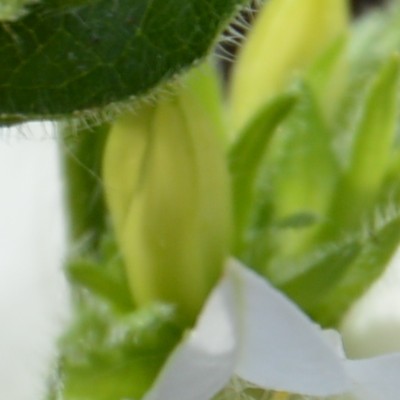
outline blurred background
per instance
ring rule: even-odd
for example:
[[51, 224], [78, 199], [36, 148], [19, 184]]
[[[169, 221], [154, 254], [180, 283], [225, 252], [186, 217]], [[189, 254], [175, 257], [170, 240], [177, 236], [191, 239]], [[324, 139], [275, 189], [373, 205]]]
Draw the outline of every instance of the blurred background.
[[389, 0], [352, 0], [352, 5], [354, 14], [357, 15], [367, 10], [368, 8], [381, 5], [388, 1]]

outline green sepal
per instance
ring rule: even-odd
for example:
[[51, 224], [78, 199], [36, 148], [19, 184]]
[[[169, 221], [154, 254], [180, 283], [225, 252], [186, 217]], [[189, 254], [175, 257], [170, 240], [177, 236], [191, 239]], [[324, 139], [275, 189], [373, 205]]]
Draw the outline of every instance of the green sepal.
[[130, 313], [116, 314], [104, 303], [85, 298], [85, 293], [81, 293], [82, 300], [78, 301], [79, 317], [68, 334], [61, 342], [61, 355], [58, 368], [58, 378], [53, 390], [49, 395], [49, 400], [61, 398], [68, 400], [93, 400], [138, 399], [149, 389], [169, 354], [179, 341], [183, 332], [182, 327], [177, 319], [173, 308], [167, 305], [157, 304], [149, 308]]
[[393, 55], [381, 68], [373, 79], [363, 105], [361, 117], [356, 128], [354, 142], [351, 151], [349, 165], [342, 175], [336, 187], [328, 217], [328, 223], [321, 234], [320, 241], [326, 241], [336, 240], [338, 236], [349, 230], [359, 229], [364, 221], [370, 218], [387, 174], [389, 170], [393, 144], [396, 131], [398, 114], [397, 109], [398, 104], [399, 56]]
[[363, 295], [368, 288], [381, 276], [398, 247], [400, 240], [400, 217], [397, 216], [382, 224], [378, 229], [373, 229], [368, 233], [361, 250], [356, 259], [347, 267], [345, 272], [337, 283], [331, 286], [329, 292], [311, 311], [311, 316], [324, 326], [336, 326], [344, 315], [353, 302]]
[[[330, 249], [321, 252], [322, 255], [302, 267], [300, 261], [292, 271], [293, 277], [286, 277], [286, 281], [276, 285], [307, 313], [311, 313], [317, 304], [321, 302], [335, 283], [339, 281], [351, 263], [360, 252], [360, 243], [356, 241], [350, 241], [347, 243], [337, 245]], [[303, 269], [303, 273], [298, 271]], [[287, 269], [286, 274], [289, 274]]]
[[123, 261], [116, 243], [114, 236], [109, 233], [110, 228], [107, 228], [97, 246], [96, 251], [87, 246], [85, 242], [77, 244], [76, 249], [72, 249], [66, 269], [66, 274], [74, 294], [84, 291], [90, 294], [90, 298], [104, 302], [116, 312], [129, 312], [133, 310], [134, 306], [124, 267]]
[[357, 192], [365, 198], [370, 196], [376, 193], [387, 170], [396, 129], [398, 113], [398, 90], [400, 58], [398, 54], [395, 54], [383, 65], [371, 86], [370, 92], [366, 99], [362, 116], [356, 132], [349, 168], [347, 172], [348, 178]]
[[244, 245], [246, 230], [251, 212], [256, 183], [269, 143], [277, 128], [288, 115], [293, 108], [297, 100], [296, 96], [292, 94], [284, 94], [267, 103], [251, 122], [247, 125], [231, 148], [228, 157], [229, 168], [231, 173], [235, 227], [235, 232], [234, 253], [239, 255]]
[[400, 182], [399, 178], [400, 174], [400, 151], [399, 144], [396, 142], [392, 149], [392, 153], [387, 173], [383, 183], [376, 203], [384, 205], [387, 204], [395, 206], [400, 203]]
[[326, 209], [331, 194], [333, 182], [337, 179], [338, 167], [331, 146], [331, 138], [330, 133], [323, 119], [314, 94], [305, 83], [299, 86], [299, 101], [295, 110], [282, 127], [280, 134], [276, 136], [271, 148], [271, 167], [274, 171], [272, 175], [275, 204], [275, 217], [278, 220], [300, 212], [307, 211], [321, 215]]
[[400, 46], [400, 39], [398, 32], [400, 21], [400, 9], [395, 1], [386, 6], [370, 10], [352, 23], [348, 55], [348, 74], [347, 87], [340, 100], [340, 104], [335, 122], [338, 138], [347, 143], [349, 130], [355, 129], [361, 111], [360, 108], [368, 90], [371, 77], [377, 74], [383, 62], [395, 52], [397, 52]]
[[72, 259], [66, 272], [72, 287], [72, 297], [74, 308], [74, 318], [60, 342], [59, 349], [60, 354], [57, 369], [50, 382], [48, 400], [57, 400], [61, 398], [67, 400], [114, 400], [118, 398], [140, 398], [150, 387], [171, 351], [180, 340], [185, 329], [185, 325], [175, 307], [166, 303], [155, 303], [145, 308], [135, 309], [120, 254], [113, 236], [109, 234], [104, 234], [96, 252], [89, 251], [87, 255]]
[[[102, 266], [90, 260], [83, 259], [81, 260], [74, 260], [69, 266], [67, 270], [67, 276], [71, 283], [76, 286], [78, 285], [87, 289], [93, 294], [101, 297], [117, 309], [121, 311], [133, 310], [133, 302], [127, 282], [112, 275], [108, 269], [102, 268]], [[114, 261], [122, 264], [122, 260], [118, 260]]]
[[[312, 245], [312, 241], [319, 225], [323, 223], [329, 206], [332, 193], [339, 175], [339, 170], [335, 156], [332, 149], [332, 140], [331, 133], [326, 125], [316, 98], [311, 88], [304, 83], [299, 85], [298, 92], [299, 101], [289, 117], [280, 128], [279, 135], [275, 135], [270, 147], [270, 153], [265, 166], [266, 173], [260, 185], [268, 188], [266, 194], [270, 199], [268, 229], [269, 235], [263, 240], [275, 242], [275, 257], [278, 264], [286, 258], [298, 257], [306, 252]], [[293, 224], [289, 221], [303, 220], [305, 215], [309, 224]], [[257, 220], [260, 216], [256, 215], [255, 225], [261, 226]]]
[[337, 326], [348, 309], [379, 277], [385, 269], [397, 249], [400, 238], [400, 217], [396, 216], [379, 223], [368, 232], [356, 239], [349, 240], [342, 244], [332, 244], [328, 250], [320, 250], [315, 262], [305, 261], [298, 262], [296, 266], [292, 266], [292, 270], [286, 268], [286, 276], [281, 276], [282, 281], [275, 284], [291, 298], [318, 323], [325, 327]]

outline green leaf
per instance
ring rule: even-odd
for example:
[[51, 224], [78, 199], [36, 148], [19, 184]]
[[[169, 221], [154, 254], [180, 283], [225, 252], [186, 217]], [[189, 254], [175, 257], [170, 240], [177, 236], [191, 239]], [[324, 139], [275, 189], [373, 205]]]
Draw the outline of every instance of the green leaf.
[[400, 23], [400, 8], [397, 1], [393, 1], [388, 3], [386, 7], [381, 7], [371, 10], [355, 20], [352, 24], [351, 36], [349, 42], [349, 53], [348, 69], [349, 73], [346, 91], [341, 98], [340, 105], [340, 109], [336, 117], [337, 135], [346, 143], [348, 131], [353, 128], [357, 122], [360, 112], [360, 105], [365, 95], [369, 85], [370, 77], [375, 75], [388, 57], [400, 48], [400, 37], [398, 34]]
[[273, 153], [271, 165], [274, 170], [273, 182], [276, 219], [286, 218], [291, 215], [306, 211], [318, 214], [322, 214], [326, 210], [331, 193], [333, 183], [337, 178], [338, 171], [335, 158], [331, 146], [331, 137], [322, 117], [313, 92], [305, 85], [301, 85], [299, 92], [299, 101], [295, 110], [284, 124], [280, 135], [276, 136], [271, 148]]
[[[271, 213], [269, 222], [270, 232], [274, 237], [276, 244], [275, 252], [278, 263], [285, 258], [297, 257], [305, 252], [309, 247], [318, 226], [323, 222], [330, 203], [331, 196], [339, 174], [337, 162], [332, 149], [332, 138], [323, 118], [314, 93], [305, 83], [299, 86], [299, 100], [295, 108], [289, 117], [280, 128], [280, 134], [275, 136], [270, 146], [270, 152], [266, 165], [268, 173], [261, 184], [270, 186], [269, 194], [271, 205]], [[295, 220], [306, 214], [315, 224], [303, 225], [301, 229], [294, 229], [285, 222]], [[267, 237], [265, 241], [271, 240]]]
[[97, 301], [101, 301], [105, 303], [116, 312], [126, 312], [134, 309], [134, 305], [130, 289], [128, 284], [124, 265], [116, 242], [114, 236], [110, 234], [108, 226], [108, 230], [104, 231], [95, 249], [91, 247], [87, 247], [85, 241], [82, 246], [80, 242], [75, 250], [79, 254], [72, 253], [66, 269], [66, 275], [69, 280], [74, 294], [80, 294], [82, 290], [86, 292]]
[[97, 295], [106, 300], [113, 306], [122, 311], [133, 310], [133, 301], [126, 281], [120, 281], [110, 274], [108, 270], [97, 264], [86, 260], [78, 260], [73, 262], [72, 262], [67, 271], [67, 275], [69, 279], [75, 286], [79, 285], [89, 290], [92, 294]]
[[397, 124], [398, 110], [399, 57], [395, 54], [384, 64], [373, 79], [364, 103], [360, 120], [357, 126], [349, 165], [339, 181], [336, 188], [328, 218], [330, 222], [321, 235], [321, 240], [334, 240], [345, 231], [353, 229], [359, 229], [362, 223], [370, 216], [389, 170]]
[[331, 249], [318, 251], [315, 261], [309, 255], [310, 261], [297, 262], [291, 271], [287, 267], [285, 272], [286, 276], [280, 275], [280, 281], [276, 278], [276, 285], [290, 297], [317, 322], [323, 326], [329, 327], [336, 326], [353, 302], [359, 298], [382, 273], [397, 249], [400, 239], [400, 216], [392, 216], [380, 222], [362, 237], [347, 241], [342, 244], [330, 245]]
[[332, 286], [336, 284], [343, 275], [360, 250], [360, 245], [355, 241], [351, 241], [342, 245], [338, 245], [325, 252], [315, 261], [304, 267], [301, 273], [293, 271], [296, 275], [289, 278], [283, 283], [278, 283], [278, 287], [297, 303], [306, 313], [311, 313], [316, 304], [320, 303], [328, 293]]
[[363, 243], [361, 252], [353, 262], [346, 269], [346, 271], [335, 285], [331, 285], [330, 290], [326, 297], [312, 309], [311, 315], [325, 326], [334, 326], [338, 324], [341, 318], [353, 302], [359, 298], [382, 273], [397, 249], [400, 241], [400, 217], [397, 216], [382, 224], [380, 228], [371, 231], [365, 242]]
[[183, 332], [182, 328], [176, 320], [173, 308], [166, 305], [158, 305], [132, 313], [121, 315], [116, 314], [99, 302], [90, 301], [86, 303], [79, 303], [79, 318], [61, 344], [61, 355], [59, 363], [59, 379], [55, 382], [53, 390], [49, 397], [50, 400], [61, 398], [68, 400], [97, 400], [138, 399], [148, 390], [170, 352], [180, 340]]
[[260, 171], [264, 157], [272, 136], [279, 125], [288, 115], [296, 102], [296, 97], [291, 94], [284, 94], [267, 103], [261, 111], [256, 116], [245, 128], [231, 149], [229, 155], [229, 165], [232, 178], [232, 185], [235, 225], [235, 250], [236, 254], [240, 253], [243, 243], [246, 228], [251, 210], [254, 191], [258, 175]]
[[32, 118], [58, 116], [84, 110], [92, 110], [137, 96], [148, 94], [150, 90], [206, 55], [227, 20], [243, 0], [121, 0], [117, 1], [103, 0], [46, 0], [30, 6], [28, 14], [14, 22], [9, 22], [0, 26], [0, 83], [0, 114], [4, 119], [13, 117]]
[[384, 205], [389, 205], [393, 206], [397, 209], [397, 204], [400, 204], [400, 182], [399, 178], [400, 174], [400, 151], [399, 144], [395, 143], [392, 149], [392, 154], [388, 171], [381, 188], [378, 198], [377, 203]]
[[353, 151], [348, 172], [348, 177], [356, 191], [360, 192], [363, 196], [367, 196], [376, 192], [379, 187], [387, 169], [397, 125], [398, 110], [398, 89], [400, 57], [396, 54], [391, 57], [383, 66], [376, 77], [373, 83], [365, 103], [363, 113], [357, 129]]

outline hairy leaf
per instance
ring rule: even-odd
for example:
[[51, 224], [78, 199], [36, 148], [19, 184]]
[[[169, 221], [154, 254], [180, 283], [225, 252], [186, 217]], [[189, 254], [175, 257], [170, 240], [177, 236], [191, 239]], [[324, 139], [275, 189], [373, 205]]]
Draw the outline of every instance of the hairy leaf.
[[182, 328], [176, 320], [173, 308], [166, 305], [158, 305], [122, 315], [113, 312], [100, 302], [92, 300], [86, 304], [82, 303], [79, 307], [79, 318], [61, 343], [61, 356], [59, 362], [58, 374], [49, 393], [48, 400], [53, 400], [61, 398], [68, 400], [97, 400], [140, 399], [149, 388], [168, 355], [179, 341], [182, 334]]
[[4, 119], [49, 117], [102, 107], [111, 103], [146, 94], [153, 88], [206, 54], [223, 27], [223, 23], [230, 17], [242, 0], [126, 0], [46, 0], [29, 7], [29, 13], [16, 21], [0, 24], [0, 114]]

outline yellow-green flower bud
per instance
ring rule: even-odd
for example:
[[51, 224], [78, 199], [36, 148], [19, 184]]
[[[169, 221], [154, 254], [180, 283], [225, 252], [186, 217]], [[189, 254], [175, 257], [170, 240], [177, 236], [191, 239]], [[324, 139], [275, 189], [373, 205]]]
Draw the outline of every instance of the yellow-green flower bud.
[[324, 50], [347, 30], [348, 22], [348, 0], [269, 0], [259, 14], [239, 55], [235, 66], [232, 83], [232, 118], [233, 128], [237, 131], [241, 129], [266, 101], [283, 89], [296, 74], [311, 65]]
[[204, 96], [197, 96], [196, 74], [205, 74], [204, 69], [193, 72], [189, 80], [176, 90], [176, 94], [151, 105], [144, 105], [135, 111], [119, 119], [112, 127], [106, 148], [104, 162], [104, 179], [107, 198], [117, 237], [125, 262], [129, 281], [135, 301], [140, 306], [155, 301], [164, 301], [176, 304], [179, 310], [186, 319], [193, 322], [205, 299], [219, 277], [228, 252], [231, 224], [230, 195], [227, 169], [215, 118], [204, 105]]

